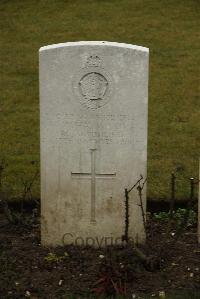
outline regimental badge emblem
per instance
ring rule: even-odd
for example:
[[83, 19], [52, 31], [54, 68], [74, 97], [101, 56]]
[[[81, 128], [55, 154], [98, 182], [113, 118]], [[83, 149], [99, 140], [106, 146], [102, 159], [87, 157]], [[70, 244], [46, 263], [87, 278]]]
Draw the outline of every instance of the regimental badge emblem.
[[84, 98], [85, 97], [88, 100], [92, 101], [99, 100], [103, 100], [104, 97], [108, 88], [108, 82], [106, 78], [101, 74], [95, 72], [91, 72], [82, 77], [79, 83], [80, 87], [80, 92]]
[[81, 104], [88, 108], [92, 109], [96, 109], [101, 107], [105, 105], [109, 100], [111, 95], [112, 89], [112, 82], [111, 77], [105, 70], [102, 64], [102, 59], [97, 55], [92, 55], [87, 58], [85, 65], [81, 70], [79, 75], [77, 76], [73, 83], [73, 88], [80, 100]]

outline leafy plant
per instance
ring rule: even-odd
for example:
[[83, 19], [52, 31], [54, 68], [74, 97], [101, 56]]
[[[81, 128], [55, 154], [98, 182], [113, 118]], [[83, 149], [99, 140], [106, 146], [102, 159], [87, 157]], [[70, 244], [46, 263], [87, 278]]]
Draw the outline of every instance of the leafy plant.
[[43, 259], [45, 259], [45, 261], [50, 262], [60, 262], [67, 258], [69, 256], [67, 252], [66, 253], [65, 251], [63, 256], [59, 256], [55, 253], [51, 252], [49, 252], [47, 256]]
[[93, 288], [92, 290], [95, 296], [100, 297], [98, 296], [103, 296], [103, 298], [107, 298], [107, 296], [119, 296], [119, 295], [123, 296], [127, 295], [126, 282], [123, 275], [118, 270], [115, 263], [113, 263], [112, 259], [108, 258], [101, 264], [98, 275], [98, 280], [93, 284]]
[[[188, 212], [187, 209], [180, 208], [173, 212], [173, 218], [177, 225], [178, 226], [182, 225], [183, 222], [187, 212]], [[165, 221], [166, 222], [170, 220], [170, 212], [160, 212], [158, 213], [154, 213], [153, 215], [154, 219], [161, 221]], [[197, 221], [197, 214], [194, 210], [190, 210], [189, 213], [187, 225], [187, 227], [191, 226], [196, 225]]]

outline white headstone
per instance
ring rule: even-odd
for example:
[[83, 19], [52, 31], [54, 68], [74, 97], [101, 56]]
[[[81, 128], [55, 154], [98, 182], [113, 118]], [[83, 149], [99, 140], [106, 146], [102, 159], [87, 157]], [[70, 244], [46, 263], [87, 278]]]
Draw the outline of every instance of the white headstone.
[[[149, 53], [147, 48], [126, 44], [110, 42], [72, 42], [41, 47], [40, 52], [40, 97], [41, 119], [41, 190], [42, 212], [42, 245], [78, 244], [95, 245], [119, 244], [125, 228], [125, 188], [130, 188], [141, 176], [146, 177], [147, 155], [147, 115], [148, 93], [148, 59]], [[133, 189], [129, 196], [129, 236], [141, 243], [145, 237], [142, 217], [137, 189]], [[144, 210], [146, 207], [146, 189], [143, 190]]]

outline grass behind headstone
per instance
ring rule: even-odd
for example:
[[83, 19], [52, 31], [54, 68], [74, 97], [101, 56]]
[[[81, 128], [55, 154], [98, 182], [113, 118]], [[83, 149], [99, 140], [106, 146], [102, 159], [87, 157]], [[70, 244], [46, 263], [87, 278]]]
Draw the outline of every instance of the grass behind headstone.
[[[178, 182], [178, 198], [186, 198], [189, 194], [189, 184], [183, 180], [184, 176], [198, 176], [198, 159], [200, 147], [200, 130], [199, 73], [200, 56], [198, 35], [199, 21], [199, 6], [196, 0], [184, 1], [134, 0], [54, 0], [42, 1], [30, 0], [6, 1], [2, 0], [0, 4], [1, 48], [1, 80], [2, 88], [0, 104], [0, 157], [5, 157], [8, 163], [4, 179], [4, 187], [10, 195], [17, 197], [21, 196], [22, 183], [20, 178], [24, 177], [29, 178], [35, 171], [31, 161], [39, 161], [39, 103], [38, 80], [38, 50], [41, 46], [54, 43], [84, 40], [104, 40], [130, 43], [150, 48], [149, 112], [148, 182], [148, 197], [155, 198], [169, 198], [169, 192], [170, 172], [177, 170], [180, 178]], [[39, 178], [33, 189], [33, 195], [39, 198]]]

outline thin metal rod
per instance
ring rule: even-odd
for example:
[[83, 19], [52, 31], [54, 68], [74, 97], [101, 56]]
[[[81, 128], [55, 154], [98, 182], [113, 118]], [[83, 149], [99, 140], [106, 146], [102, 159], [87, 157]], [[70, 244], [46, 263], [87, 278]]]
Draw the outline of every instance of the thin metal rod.
[[175, 203], [175, 199], [176, 183], [176, 177], [174, 173], [172, 173], [171, 176], [171, 192], [170, 207], [170, 218], [173, 218], [174, 207]]
[[199, 245], [200, 243], [200, 157], [199, 159], [199, 176], [198, 187], [199, 185], [198, 192], [198, 229], [197, 236]]

